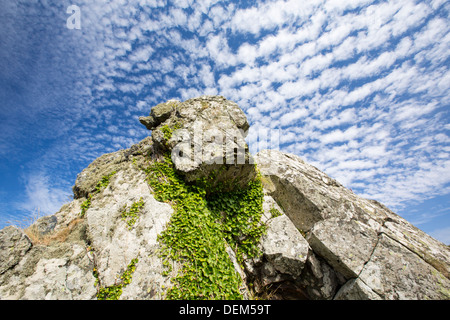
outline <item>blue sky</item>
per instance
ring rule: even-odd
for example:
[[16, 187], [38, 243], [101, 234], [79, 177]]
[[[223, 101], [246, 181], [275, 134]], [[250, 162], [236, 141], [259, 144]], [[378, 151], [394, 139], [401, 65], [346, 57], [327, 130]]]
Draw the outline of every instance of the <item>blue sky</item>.
[[[243, 108], [252, 126], [249, 141], [269, 130], [280, 130], [280, 150], [299, 155], [361, 196], [378, 200], [420, 228], [450, 245], [450, 57], [450, 3], [446, 1], [291, 0], [251, 1], [72, 0], [68, 1], [26, 0], [20, 1], [0, 0], [0, 223], [1, 228], [14, 219], [22, 220], [38, 211], [42, 214], [52, 214], [69, 201], [76, 174], [101, 154], [129, 147], [150, 134], [138, 121], [139, 116], [148, 114], [152, 106], [172, 98], [183, 100], [205, 94], [218, 94], [236, 102]], [[65, 12], [70, 5], [77, 5], [81, 11], [81, 30], [68, 29], [65, 24], [70, 15]], [[255, 151], [264, 146], [252, 144], [250, 148]]]

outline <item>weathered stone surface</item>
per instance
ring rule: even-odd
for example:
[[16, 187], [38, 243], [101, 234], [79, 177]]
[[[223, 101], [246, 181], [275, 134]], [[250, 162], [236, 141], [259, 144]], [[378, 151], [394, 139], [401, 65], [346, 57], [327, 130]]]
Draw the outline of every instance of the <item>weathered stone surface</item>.
[[284, 209], [286, 213], [296, 226], [304, 232], [308, 232], [317, 222], [331, 217], [349, 220], [356, 220], [374, 229], [380, 228], [387, 216], [385, 212], [376, 204], [369, 200], [362, 199], [316, 168], [304, 162], [300, 157], [273, 150], [265, 150], [260, 152], [255, 156], [255, 160], [264, 177], [265, 188]]
[[343, 285], [337, 293], [334, 298], [336, 300], [381, 300], [381, 297], [378, 295], [368, 286], [360, 279], [356, 278], [357, 279], [352, 279]]
[[[297, 156], [282, 153], [278, 151], [262, 151], [256, 155], [255, 159], [262, 174], [266, 192], [274, 198], [283, 208], [286, 214], [298, 229], [302, 230], [314, 254], [322, 259], [331, 267], [338, 278], [344, 276], [345, 283], [339, 291], [335, 298], [344, 299], [428, 299], [448, 299], [450, 286], [449, 280], [450, 250], [447, 246], [427, 235], [376, 201], [361, 198], [311, 165], [307, 164]], [[314, 282], [314, 272], [310, 272], [309, 280], [302, 283]], [[315, 269], [306, 267], [304, 277], [309, 270]], [[309, 293], [309, 298], [315, 298], [313, 294]], [[343, 285], [343, 279], [338, 280]]]
[[149, 116], [145, 117], [140, 117], [139, 120], [148, 130], [153, 130], [160, 124], [168, 119], [175, 108], [180, 102], [176, 100], [169, 100], [169, 101], [157, 105], [152, 108]]
[[338, 218], [331, 218], [317, 222], [310, 231], [307, 238], [309, 243], [316, 253], [322, 257], [336, 270], [348, 278], [357, 277], [363, 268], [365, 264], [370, 258], [374, 248], [378, 240], [376, 231], [354, 220], [345, 220]]
[[[131, 286], [124, 287], [123, 299], [161, 298], [164, 291], [162, 287], [170, 287], [170, 278], [162, 276], [163, 267], [162, 262], [157, 256], [159, 246], [157, 242], [157, 235], [164, 230], [166, 224], [169, 220], [173, 210], [169, 204], [159, 202], [155, 200], [145, 180], [145, 174], [128, 161], [126, 165], [112, 177], [108, 186], [103, 192], [93, 197], [91, 206], [86, 213], [88, 237], [91, 241], [91, 246], [95, 248], [96, 266], [99, 276], [99, 281], [102, 286], [110, 286], [115, 284], [132, 259], [139, 258]], [[123, 210], [129, 209], [134, 202], [140, 201], [141, 198], [145, 204], [140, 210], [135, 224], [130, 228], [122, 217]]]
[[155, 123], [156, 123], [155, 119], [151, 116], [143, 117], [142, 115], [139, 119], [140, 123], [144, 125], [148, 130], [152, 130], [155, 129]]
[[[268, 227], [266, 235], [264, 235], [261, 241], [261, 247], [265, 260], [274, 268], [276, 274], [286, 274], [295, 279], [300, 276], [306, 260], [309, 248], [308, 242], [304, 239], [289, 219], [284, 213], [276, 217], [270, 217], [267, 223]], [[278, 207], [271, 197], [266, 196], [265, 207], [266, 216], [270, 214], [270, 208], [275, 208], [281, 213], [282, 209]], [[271, 207], [267, 208], [267, 202], [271, 203]], [[266, 279], [265, 282], [270, 284], [270, 280]]]
[[303, 271], [301, 276], [295, 284], [296, 286], [301, 288], [307, 298], [315, 300], [328, 300], [333, 298], [338, 290], [345, 282], [345, 277], [335, 270], [322, 258], [314, 253], [311, 248], [308, 253], [308, 257]]
[[119, 171], [130, 156], [141, 155], [151, 153], [152, 143], [151, 139], [149, 137], [144, 139], [139, 143], [128, 149], [102, 155], [91, 163], [88, 167], [78, 174], [73, 190], [75, 200], [76, 199], [85, 197], [94, 192], [97, 184], [102, 178], [102, 177], [112, 173], [114, 171]]
[[262, 238], [262, 246], [265, 258], [273, 266], [277, 273], [288, 274], [295, 278], [299, 277], [303, 269], [308, 252], [308, 244], [306, 241], [295, 228], [289, 219], [284, 215], [272, 219], [267, 226], [269, 226], [267, 234]]
[[91, 299], [95, 297], [96, 291], [94, 284], [95, 280], [92, 272], [94, 265], [88, 252], [84, 241], [79, 237], [72, 237], [63, 243], [59, 242], [54, 242], [48, 245], [35, 245], [31, 247], [31, 243], [29, 243], [30, 249], [21, 257], [20, 261], [10, 268], [0, 276], [0, 299]]
[[44, 235], [48, 234], [54, 230], [57, 224], [57, 217], [54, 215], [50, 216], [45, 216], [38, 219], [34, 224], [35, 229], [39, 234]]
[[95, 279], [92, 273], [93, 268], [93, 264], [88, 255], [84, 246], [76, 244], [69, 246], [62, 244], [56, 253], [48, 253], [54, 257], [44, 258], [40, 258], [35, 268], [34, 273], [25, 279], [23, 295], [20, 299], [33, 300], [37, 299], [56, 300], [73, 300], [71, 299], [81, 300], [94, 299], [96, 292], [94, 284]]
[[13, 226], [9, 226], [0, 230], [0, 275], [9, 269], [15, 266], [25, 254], [32, 246], [31, 242], [27, 236], [23, 232], [17, 228]]
[[[448, 279], [450, 279], [450, 253], [449, 246], [446, 246], [421, 230], [417, 228], [386, 208], [385, 214], [386, 212], [387, 217], [380, 231], [390, 238], [401, 244], [409, 250], [422, 258], [426, 262], [432, 266]], [[376, 202], [376, 204], [385, 208], [382, 204]]]
[[[170, 205], [157, 202], [153, 197], [145, 179], [145, 175], [139, 167], [151, 151], [151, 141], [147, 138], [129, 149], [103, 156], [96, 160], [78, 176], [75, 190], [80, 191], [79, 198], [64, 206], [53, 216], [40, 218], [29, 229], [47, 238], [43, 242], [32, 246], [31, 241], [17, 228], [9, 227], [0, 231], [2, 248], [0, 251], [3, 272], [0, 276], [0, 299], [96, 299], [98, 285], [105, 286], [114, 285], [132, 258], [138, 258], [139, 262], [135, 272], [133, 283], [123, 289], [122, 299], [162, 298], [164, 293], [170, 286], [170, 278], [162, 275], [162, 262], [157, 253], [156, 238], [172, 212]], [[141, 199], [146, 203], [133, 229], [121, 217], [123, 207]], [[104, 175], [108, 175], [113, 171], [118, 171], [111, 178], [108, 186], [100, 191], [92, 193], [97, 183]], [[80, 218], [81, 204], [86, 201], [83, 195], [92, 194], [91, 204], [85, 214], [84, 220]], [[11, 259], [5, 256], [11, 254]]]
[[362, 281], [376, 293], [384, 299], [392, 300], [402, 299], [400, 300], [411, 299], [421, 300], [426, 299], [450, 299], [450, 280], [423, 259], [403, 245], [392, 239], [385, 234], [381, 234], [379, 241], [370, 259], [367, 263], [359, 276]]
[[60, 209], [55, 215], [56, 219], [57, 219], [57, 223], [53, 231], [56, 232], [62, 231], [63, 229], [68, 228], [71, 223], [80, 217], [81, 208], [81, 204], [85, 201], [85, 198], [74, 199], [72, 202], [63, 205]]
[[249, 126], [246, 116], [236, 104], [219, 96], [203, 96], [182, 102], [172, 100], [152, 108], [150, 120], [142, 118], [141, 122], [148, 128], [153, 129], [152, 139], [156, 149], [170, 152], [175, 168], [184, 176], [186, 181], [192, 183], [209, 176], [214, 175], [214, 186], [220, 186], [229, 189], [246, 186], [249, 181], [254, 178], [256, 173], [245, 139]]
[[[264, 215], [263, 220], [267, 225], [267, 232], [262, 238], [260, 244], [261, 256], [256, 258], [245, 261], [246, 270], [250, 277], [256, 284], [256, 292], [261, 293], [266, 286], [269, 288], [274, 287], [278, 288], [288, 283], [290, 287], [293, 287], [292, 283], [299, 278], [305, 265], [309, 250], [309, 245], [282, 210], [270, 196], [265, 196], [263, 205]], [[296, 293], [290, 292], [289, 295], [294, 295], [303, 294], [302, 292]], [[275, 212], [277, 215], [273, 216]]]

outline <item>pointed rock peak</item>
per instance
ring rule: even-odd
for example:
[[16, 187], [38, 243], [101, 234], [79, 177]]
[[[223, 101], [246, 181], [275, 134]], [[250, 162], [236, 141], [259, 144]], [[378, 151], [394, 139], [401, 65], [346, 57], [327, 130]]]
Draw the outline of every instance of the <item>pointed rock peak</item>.
[[152, 138], [157, 155], [169, 153], [177, 171], [182, 174], [187, 182], [198, 182], [208, 177], [214, 177], [214, 187], [219, 187], [229, 190], [246, 186], [256, 175], [255, 167], [247, 145], [245, 141], [249, 126], [246, 116], [236, 103], [228, 100], [221, 96], [202, 96], [181, 102], [176, 100], [171, 100], [157, 105], [152, 108], [149, 116], [139, 118], [140, 122], [147, 128], [152, 131]]

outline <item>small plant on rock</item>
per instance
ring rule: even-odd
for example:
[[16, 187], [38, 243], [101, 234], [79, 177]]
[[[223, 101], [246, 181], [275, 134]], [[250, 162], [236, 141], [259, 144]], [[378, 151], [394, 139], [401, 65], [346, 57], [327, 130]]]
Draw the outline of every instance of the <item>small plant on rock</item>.
[[141, 197], [139, 201], [133, 203], [128, 211], [126, 209], [126, 205], [124, 208], [121, 215], [123, 222], [124, 220], [127, 224], [129, 229], [131, 230], [131, 229], [136, 222], [137, 218], [138, 218], [138, 214], [145, 204], [142, 197]]

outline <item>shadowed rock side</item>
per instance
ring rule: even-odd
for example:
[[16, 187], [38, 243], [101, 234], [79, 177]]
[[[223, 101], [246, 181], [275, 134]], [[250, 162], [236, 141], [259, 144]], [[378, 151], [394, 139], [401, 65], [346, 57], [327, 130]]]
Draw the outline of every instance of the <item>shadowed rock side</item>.
[[[0, 299], [164, 299], [183, 267], [180, 261], [163, 259], [160, 237], [178, 209], [173, 201], [161, 202], [150, 184], [145, 169], [171, 155], [175, 169], [188, 185], [195, 185], [207, 179], [212, 180], [209, 192], [238, 192], [250, 181], [260, 179], [263, 186], [261, 224], [265, 225], [265, 232], [257, 244], [260, 253], [252, 257], [241, 255], [230, 245], [226, 243], [227, 256], [241, 282], [239, 290], [243, 298], [290, 299], [450, 299], [450, 249], [415, 227], [378, 202], [361, 198], [297, 156], [269, 150], [259, 152], [254, 159], [260, 172], [258, 176], [244, 140], [248, 126], [246, 117], [236, 104], [221, 97], [205, 96], [181, 102], [172, 100], [154, 107], [148, 117], [141, 117], [140, 122], [153, 132], [150, 136], [130, 148], [101, 156], [79, 174], [73, 187], [74, 199], [52, 216], [41, 218], [25, 230], [12, 226], [0, 230]], [[203, 157], [195, 159], [195, 150], [201, 150]], [[245, 241], [241, 233], [233, 239]], [[227, 156], [233, 157], [234, 162], [227, 163]], [[240, 156], [245, 163], [235, 163]]]

